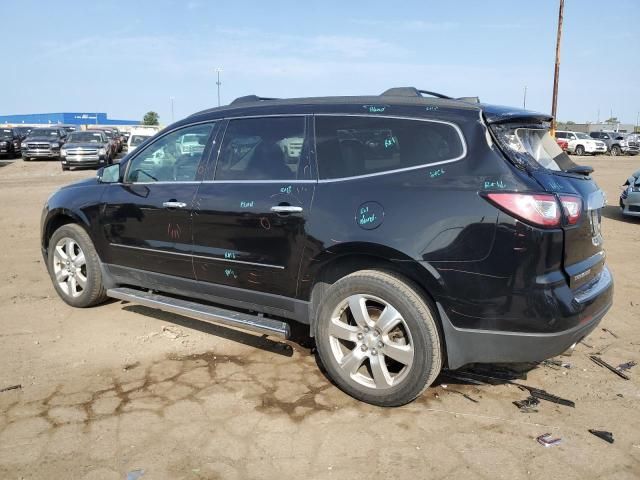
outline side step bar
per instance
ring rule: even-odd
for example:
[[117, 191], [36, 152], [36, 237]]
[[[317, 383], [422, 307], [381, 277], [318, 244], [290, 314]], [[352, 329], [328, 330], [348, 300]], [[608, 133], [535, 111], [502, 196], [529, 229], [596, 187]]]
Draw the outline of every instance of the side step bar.
[[287, 323], [254, 315], [234, 311], [199, 303], [145, 291], [122, 287], [107, 290], [107, 296], [114, 298], [169, 312], [220, 325], [242, 329], [261, 334], [276, 336], [286, 339], [290, 337], [290, 328]]

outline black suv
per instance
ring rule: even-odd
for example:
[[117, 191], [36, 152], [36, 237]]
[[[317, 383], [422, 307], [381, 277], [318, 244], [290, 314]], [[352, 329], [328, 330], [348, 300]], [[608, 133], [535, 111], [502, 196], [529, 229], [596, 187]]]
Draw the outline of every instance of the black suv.
[[411, 401], [433, 382], [443, 366], [453, 370], [471, 362], [512, 362], [541, 360], [561, 353], [591, 332], [612, 305], [613, 282], [605, 261], [600, 228], [604, 194], [589, 176], [591, 169], [574, 164], [548, 133], [550, 116], [527, 111], [479, 104], [409, 88], [394, 88], [379, 96], [284, 99], [239, 98], [228, 106], [202, 111], [172, 125], [145, 142], [120, 164], [103, 168], [96, 177], [64, 187], [49, 198], [42, 213], [42, 251], [57, 293], [70, 305], [87, 308], [112, 297], [268, 335], [289, 336], [291, 321], [307, 324], [323, 365], [336, 384], [354, 397], [378, 405], [400, 405]]
[[60, 150], [65, 141], [67, 134], [65, 130], [61, 128], [56, 127], [54, 128], [34, 128], [22, 142], [22, 156], [25, 161], [31, 160], [33, 158], [51, 158], [60, 159]]
[[21, 138], [19, 132], [14, 128], [0, 127], [0, 156], [7, 156], [9, 159], [21, 155]]

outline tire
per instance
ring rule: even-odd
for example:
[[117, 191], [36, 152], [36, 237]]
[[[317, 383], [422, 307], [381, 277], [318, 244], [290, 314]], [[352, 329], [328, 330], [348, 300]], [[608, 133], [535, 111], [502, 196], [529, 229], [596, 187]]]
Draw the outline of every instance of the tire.
[[22, 159], [23, 157], [23, 161], [30, 161], [30, 158], [28, 157], [23, 156]]
[[62, 170], [65, 171], [69, 171], [70, 169], [70, 167], [66, 166], [62, 166]]
[[578, 145], [575, 149], [575, 154], [579, 156], [580, 156], [584, 155], [585, 151], [584, 147], [582, 145]]
[[[345, 276], [326, 289], [321, 301], [314, 330], [317, 349], [320, 359], [328, 374], [338, 387], [356, 399], [378, 406], [399, 406], [409, 403], [417, 397], [435, 380], [441, 369], [442, 363], [441, 342], [435, 318], [434, 307], [425, 301], [410, 284], [394, 274], [376, 270], [363, 270]], [[354, 317], [352, 304], [358, 314]]]
[[610, 154], [612, 156], [617, 156], [621, 155], [621, 150], [619, 146], [618, 145], [614, 145], [611, 147]]
[[[49, 240], [49, 244], [47, 264], [49, 273], [57, 293], [66, 303], [72, 306], [82, 308], [93, 306], [106, 301], [106, 291], [103, 285], [99, 258], [88, 234], [83, 228], [76, 224], [66, 224], [55, 231]], [[67, 253], [70, 249], [73, 253], [67, 264]], [[74, 268], [74, 262], [77, 271], [69, 273], [68, 267]], [[82, 260], [81, 253], [84, 253], [84, 264]]]

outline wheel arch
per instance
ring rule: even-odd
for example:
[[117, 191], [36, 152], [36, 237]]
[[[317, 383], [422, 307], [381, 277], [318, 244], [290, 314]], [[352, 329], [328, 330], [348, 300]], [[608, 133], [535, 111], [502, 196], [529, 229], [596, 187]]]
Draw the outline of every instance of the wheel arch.
[[65, 208], [59, 208], [49, 212], [45, 221], [42, 232], [42, 245], [43, 251], [47, 251], [49, 246], [49, 241], [54, 232], [61, 227], [67, 224], [77, 224], [84, 228], [88, 235], [92, 238], [89, 225], [89, 221], [85, 215]]
[[433, 275], [434, 269], [425, 262], [418, 261], [399, 251], [383, 245], [355, 242], [337, 245], [316, 256], [310, 263], [311, 266], [300, 282], [299, 297], [309, 299], [309, 319], [312, 333], [320, 303], [327, 288], [341, 278], [356, 271], [370, 269], [380, 270], [393, 273], [408, 281], [417, 291], [425, 301], [431, 304], [435, 320], [443, 341], [443, 351], [446, 351], [440, 318], [435, 304], [442, 292], [441, 282]]

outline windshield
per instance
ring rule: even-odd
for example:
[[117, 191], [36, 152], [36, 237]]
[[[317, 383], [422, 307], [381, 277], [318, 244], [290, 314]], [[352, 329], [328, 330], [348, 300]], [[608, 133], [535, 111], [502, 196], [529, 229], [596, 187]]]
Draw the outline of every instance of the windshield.
[[141, 144], [151, 136], [136, 135], [132, 135], [130, 141], [131, 146], [137, 146]]
[[0, 138], [11, 138], [13, 137], [12, 130], [10, 129], [1, 129], [0, 132]]
[[580, 139], [587, 139], [589, 140], [593, 138], [584, 133], [578, 133], [578, 132], [574, 134]]
[[35, 129], [31, 131], [30, 136], [33, 137], [42, 136], [46, 136], [57, 137], [58, 135], [58, 131], [53, 129]]
[[74, 142], [79, 143], [102, 143], [103, 141], [102, 134], [97, 132], [77, 132], [71, 134], [68, 139], [69, 144]]

